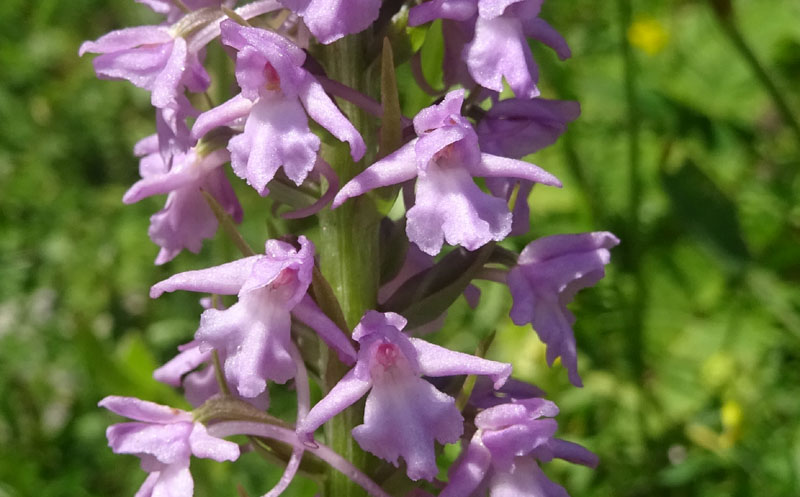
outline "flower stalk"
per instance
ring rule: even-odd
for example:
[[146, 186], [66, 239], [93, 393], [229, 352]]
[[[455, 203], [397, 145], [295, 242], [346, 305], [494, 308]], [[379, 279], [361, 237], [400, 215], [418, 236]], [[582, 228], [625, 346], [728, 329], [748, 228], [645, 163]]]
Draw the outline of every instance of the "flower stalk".
[[[376, 307], [379, 276], [379, 260], [378, 239], [379, 217], [372, 199], [364, 197], [348, 203], [337, 210], [322, 212], [320, 216], [320, 267], [339, 302], [348, 328], [352, 330], [366, 310]], [[338, 40], [334, 44], [318, 47], [317, 55], [329, 77], [365, 95], [373, 96], [378, 90], [369, 76], [370, 69], [363, 56], [373, 41], [370, 30]], [[362, 403], [335, 416], [326, 427], [326, 437], [332, 449], [359, 468], [366, 468], [367, 456], [350, 434], [353, 428], [360, 423]], [[336, 172], [342, 184], [354, 177], [374, 158], [375, 149], [369, 149], [361, 162], [354, 162], [344, 147], [333, 146], [323, 150], [323, 156]], [[346, 497], [361, 497], [365, 492], [344, 473], [332, 473], [326, 483], [326, 495]], [[375, 129], [376, 120], [356, 105], [340, 100], [340, 107], [356, 128], [362, 131], [366, 143], [374, 143], [374, 131], [370, 137], [364, 130]], [[329, 354], [328, 363], [324, 370], [324, 382], [327, 389], [332, 388], [349, 369], [333, 355]]]

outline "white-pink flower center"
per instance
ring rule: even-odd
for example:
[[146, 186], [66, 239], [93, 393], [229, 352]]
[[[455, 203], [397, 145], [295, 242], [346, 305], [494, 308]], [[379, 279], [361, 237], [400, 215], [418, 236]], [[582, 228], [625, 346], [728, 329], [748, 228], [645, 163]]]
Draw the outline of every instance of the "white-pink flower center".
[[455, 154], [455, 143], [451, 143], [446, 146], [440, 150], [434, 155], [433, 159], [438, 165], [440, 161], [449, 161]]
[[268, 90], [273, 91], [279, 91], [281, 87], [280, 84], [280, 77], [278, 73], [275, 69], [270, 62], [266, 62], [264, 69], [264, 75], [266, 83], [265, 85]]
[[375, 354], [375, 358], [381, 366], [383, 366], [384, 370], [389, 369], [395, 365], [401, 352], [396, 345], [389, 343], [383, 343], [378, 346]]
[[281, 270], [281, 271], [272, 282], [271, 285], [272, 289], [276, 290], [295, 281], [296, 279], [296, 269], [288, 268]]

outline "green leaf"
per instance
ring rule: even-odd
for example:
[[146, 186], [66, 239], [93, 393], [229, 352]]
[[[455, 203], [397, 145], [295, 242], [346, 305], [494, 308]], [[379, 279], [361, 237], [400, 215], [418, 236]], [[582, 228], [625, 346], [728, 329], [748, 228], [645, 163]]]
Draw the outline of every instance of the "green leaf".
[[317, 304], [320, 308], [329, 318], [335, 322], [344, 333], [348, 335], [349, 328], [340, 304], [332, 288], [319, 269], [315, 265], [312, 275], [312, 295]]
[[[399, 148], [403, 144], [402, 133], [403, 126], [395, 68], [392, 47], [388, 38], [384, 38], [381, 62], [381, 91], [382, 111], [381, 126], [380, 130], [378, 159], [385, 157]], [[394, 185], [376, 189], [372, 196], [380, 216], [388, 215], [396, 201], [401, 185]]]
[[406, 225], [406, 219], [404, 217], [396, 222], [392, 223], [388, 231], [388, 236], [382, 236], [380, 242], [380, 282], [382, 286], [395, 278], [402, 267], [405, 261], [409, 246], [405, 229]]
[[425, 42], [428, 30], [427, 26], [417, 26], [413, 27], [407, 27], [406, 30], [409, 39], [412, 52], [416, 52], [419, 51]]
[[449, 253], [434, 266], [416, 275], [403, 284], [381, 308], [383, 312], [390, 311], [402, 314], [408, 321], [408, 329], [413, 328], [431, 321], [441, 315], [460, 296], [487, 261], [494, 250], [495, 243], [491, 242], [473, 253], [461, 248]]
[[426, 79], [433, 88], [440, 88], [444, 87], [442, 70], [444, 57], [444, 36], [442, 30], [442, 24], [441, 20], [437, 20], [428, 27], [424, 43], [420, 49], [421, 59], [422, 71]]
[[399, 148], [402, 144], [402, 118], [396, 76], [394, 68], [394, 60], [392, 47], [388, 38], [384, 38], [381, 65], [381, 98], [383, 114], [381, 120], [381, 126], [379, 144], [379, 158], [385, 157]]

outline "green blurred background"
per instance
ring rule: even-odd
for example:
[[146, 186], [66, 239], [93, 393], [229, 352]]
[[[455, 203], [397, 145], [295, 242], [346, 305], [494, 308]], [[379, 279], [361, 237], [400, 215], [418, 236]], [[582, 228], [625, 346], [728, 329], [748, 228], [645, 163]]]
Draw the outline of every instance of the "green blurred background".
[[[605, 281], [579, 295], [574, 307], [584, 389], [571, 388], [561, 367], [546, 368], [543, 347], [529, 328], [516, 328], [507, 318], [509, 296], [499, 285], [485, 283], [480, 307], [474, 315], [459, 301], [437, 339], [468, 352], [493, 328], [499, 331], [489, 356], [514, 362], [516, 375], [541, 385], [561, 408], [559, 434], [597, 451], [602, 461], [596, 472], [554, 462], [545, 469], [574, 496], [800, 496], [800, 302], [800, 129], [787, 124], [785, 110], [800, 111], [800, 4], [794, 0], [735, 1], [736, 21], [722, 24], [707, 1], [549, 1], [544, 15], [570, 42], [575, 57], [562, 64], [546, 49], [535, 48], [545, 96], [580, 100], [584, 114], [558, 143], [531, 158], [564, 180], [564, 190], [537, 188], [532, 197], [532, 233], [509, 244], [518, 248], [534, 237], [557, 233], [609, 229], [621, 237]], [[219, 263], [237, 255], [224, 236], [207, 242], [201, 255], [185, 253], [163, 268], [151, 265], [158, 249], [147, 238], [148, 217], [162, 207], [163, 197], [123, 207], [121, 195], [139, 176], [131, 145], [154, 130], [147, 94], [126, 82], [97, 81], [89, 57], [77, 58], [79, 42], [125, 26], [156, 22], [152, 12], [130, 1], [70, 0], [2, 0], [0, 10], [0, 496], [132, 496], [144, 477], [134, 456], [114, 456], [106, 446], [104, 427], [119, 419], [95, 407], [108, 394], [130, 395], [185, 407], [179, 394], [155, 382], [150, 375], [195, 330], [199, 309], [194, 294], [149, 301], [147, 287], [174, 272]], [[235, 464], [192, 462], [198, 496], [235, 495], [238, 482], [252, 495], [261, 495], [280, 473], [250, 453]], [[243, 231], [254, 247], [265, 240], [265, 203], [238, 182], [247, 217]], [[431, 101], [412, 89], [406, 68], [399, 69], [404, 110], [410, 114]], [[313, 495], [315, 484], [299, 478], [286, 495]], [[427, 64], [436, 63], [437, 37], [429, 36], [424, 50]], [[785, 112], [764, 82], [765, 75], [774, 83]], [[760, 75], [748, 53], [762, 64]], [[277, 393], [275, 409], [286, 404]]]

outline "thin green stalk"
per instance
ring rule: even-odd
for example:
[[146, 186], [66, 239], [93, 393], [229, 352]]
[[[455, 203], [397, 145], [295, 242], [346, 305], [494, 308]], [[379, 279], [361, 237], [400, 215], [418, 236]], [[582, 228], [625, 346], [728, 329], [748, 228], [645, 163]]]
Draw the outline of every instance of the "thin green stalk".
[[[653, 444], [647, 430], [647, 418], [648, 406], [657, 405], [655, 399], [649, 395], [649, 390], [643, 383], [645, 379], [644, 335], [645, 317], [648, 289], [643, 271], [642, 260], [644, 254], [641, 217], [642, 190], [641, 151], [640, 130], [641, 118], [636, 89], [637, 69], [633, 53], [627, 37], [628, 29], [632, 21], [632, 10], [630, 0], [617, 0], [620, 22], [620, 47], [622, 54], [624, 68], [625, 94], [627, 111], [626, 124], [628, 137], [629, 185], [628, 210], [629, 226], [623, 242], [627, 247], [627, 267], [633, 278], [632, 285], [627, 289], [625, 303], [628, 309], [629, 320], [626, 332], [626, 353], [632, 377], [636, 385], [644, 390], [638, 406], [637, 423], [644, 445], [645, 454], [653, 454]], [[654, 459], [649, 457], [645, 465], [652, 467]]]
[[201, 191], [206, 201], [212, 210], [219, 223], [225, 232], [245, 257], [252, 256], [256, 254], [239, 232], [235, 225], [232, 218], [216, 200], [212, 195], [205, 191]]
[[644, 308], [646, 301], [646, 286], [641, 271], [640, 260], [642, 255], [641, 246], [641, 219], [640, 215], [642, 196], [640, 126], [640, 113], [636, 90], [637, 71], [633, 53], [627, 38], [628, 29], [632, 21], [632, 8], [629, 0], [617, 0], [620, 22], [620, 48], [623, 61], [624, 85], [626, 104], [626, 129], [628, 137], [628, 220], [629, 228], [626, 233], [625, 242], [628, 258], [627, 265], [634, 278], [633, 296], [629, 299], [630, 323], [628, 330], [628, 356], [634, 376], [638, 381], [642, 378], [644, 367], [642, 330], [644, 323]]
[[[347, 326], [351, 329], [357, 324], [365, 311], [376, 307], [379, 272], [378, 230], [379, 218], [373, 202], [367, 195], [348, 201], [337, 209], [323, 211], [320, 215], [321, 236], [319, 242], [320, 268], [340, 303]], [[329, 77], [372, 97], [376, 97], [379, 78], [370, 76], [370, 71], [364, 55], [369, 52], [374, 40], [372, 34], [368, 31], [356, 35], [348, 36], [330, 45], [317, 47], [315, 54], [324, 66]], [[362, 470], [367, 467], [367, 456], [354, 441], [350, 431], [363, 420], [363, 404], [357, 404], [335, 417], [326, 426], [327, 442], [333, 450]], [[357, 164], [352, 161], [347, 147], [336, 144], [324, 148], [323, 155], [336, 172], [343, 185], [370, 164], [375, 155], [374, 147], [370, 147], [364, 159]], [[341, 101], [341, 108], [361, 134], [368, 145], [376, 144], [376, 121], [351, 103]], [[328, 497], [360, 497], [365, 495], [364, 490], [338, 471], [330, 471], [324, 495]], [[334, 354], [328, 354], [328, 362], [324, 375], [324, 386], [329, 389], [349, 370]]]
[[230, 396], [231, 394], [229, 387], [225, 379], [223, 370], [219, 356], [218, 352], [216, 349], [212, 351], [212, 357], [214, 370], [216, 379], [221, 392], [226, 396]]
[[736, 23], [732, 5], [726, 0], [710, 0], [711, 5], [717, 19], [723, 31], [731, 41], [736, 49], [748, 65], [756, 78], [770, 96], [775, 106], [785, 123], [792, 131], [800, 146], [800, 124], [794, 114], [785, 98], [780, 90], [743, 36]]
[[[459, 411], [463, 411], [467, 404], [472, 393], [477, 377], [476, 375], [468, 375], [465, 379], [456, 401], [456, 406]], [[489, 335], [482, 339], [477, 348], [475, 354], [478, 357], [484, 358], [495, 338], [496, 334], [496, 330], [493, 330]]]
[[189, 13], [193, 11], [183, 2], [184, 1], [179, 0], [172, 0], [172, 3], [177, 7], [184, 13]]
[[252, 27], [249, 22], [236, 12], [228, 7], [222, 6], [221, 9], [224, 14], [238, 24], [242, 26], [248, 27]]

